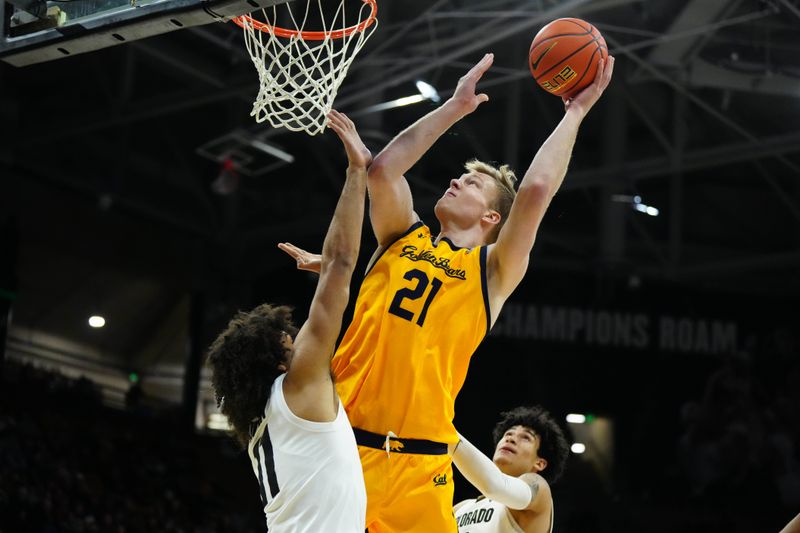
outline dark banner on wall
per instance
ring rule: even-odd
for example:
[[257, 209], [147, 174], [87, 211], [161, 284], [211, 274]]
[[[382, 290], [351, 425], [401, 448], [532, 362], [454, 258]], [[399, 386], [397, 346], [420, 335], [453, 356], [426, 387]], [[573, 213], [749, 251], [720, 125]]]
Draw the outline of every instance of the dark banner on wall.
[[624, 311], [529, 303], [513, 301], [507, 303], [492, 331], [491, 336], [510, 339], [540, 341], [568, 346], [624, 348], [636, 350], [715, 354], [735, 353], [740, 348], [738, 321], [710, 317], [697, 318], [639, 311]]
[[539, 403], [563, 417], [567, 412], [590, 413], [614, 419], [620, 450], [631, 454], [651, 438], [667, 438], [664, 453], [674, 453], [674, 437], [684, 430], [683, 412], [731, 379], [758, 384], [756, 388], [780, 387], [783, 372], [797, 357], [797, 333], [800, 329], [800, 313], [790, 300], [768, 299], [750, 295], [714, 293], [674, 284], [631, 283], [622, 279], [617, 286], [599, 288], [596, 279], [540, 274], [532, 272], [505, 305], [493, 329], [472, 358], [469, 373], [457, 403], [457, 424], [487, 432], [501, 411], [521, 404]]

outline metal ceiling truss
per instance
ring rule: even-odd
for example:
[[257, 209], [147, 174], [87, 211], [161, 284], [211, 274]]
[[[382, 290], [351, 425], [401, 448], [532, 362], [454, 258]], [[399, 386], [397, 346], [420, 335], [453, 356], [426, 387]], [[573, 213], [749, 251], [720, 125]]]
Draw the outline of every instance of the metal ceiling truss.
[[[717, 87], [756, 92], [788, 92], [797, 90], [798, 80], [778, 79], [756, 83], [753, 75], [737, 73], [698, 58], [699, 53], [717, 29], [740, 25], [773, 16], [775, 11], [766, 9], [722, 19], [733, 12], [742, 0], [692, 0], [664, 34], [611, 25], [601, 25], [613, 54], [626, 57], [638, 66], [639, 72], [666, 84], [689, 103], [698, 107], [747, 140], [684, 153], [647, 111], [645, 105], [630, 96], [629, 87], [620, 86], [627, 96], [628, 106], [645, 125], [665, 152], [666, 156], [613, 164], [590, 171], [572, 173], [563, 186], [565, 190], [597, 186], [622, 174], [628, 182], [668, 175], [672, 176], [673, 201], [679, 204], [681, 174], [722, 164], [776, 157], [788, 168], [798, 172], [797, 166], [782, 155], [800, 151], [800, 132], [760, 139], [725, 114], [690, 91], [689, 86]], [[538, 27], [547, 21], [560, 16], [588, 16], [592, 13], [641, 2], [637, 0], [571, 0], [557, 3], [539, 2], [539, 12], [531, 12], [530, 3], [491, 1], [453, 8], [449, 0], [438, 0], [412, 20], [396, 27], [392, 33], [354, 64], [352, 71], [375, 70], [374, 83], [361, 82], [357, 88], [342, 91], [336, 106], [347, 109], [371, 96], [445, 67], [462, 68], [468, 64], [459, 60], [476, 52], [490, 49], [493, 44]], [[191, 80], [199, 80], [216, 89], [181, 91], [149, 100], [132, 102], [110, 117], [106, 113], [63, 120], [64, 128], [46, 133], [43, 142], [132, 123], [231, 98], [249, 99], [254, 91], [252, 78], [222, 82], [208, 64], [179, 62], [179, 70]], [[496, 66], [480, 88], [511, 83], [507, 117], [518, 116], [519, 103], [518, 81], [530, 75], [527, 69]], [[409, 34], [424, 37], [416, 48], [419, 54], [397, 58], [392, 45], [408, 38]], [[799, 211], [793, 199], [763, 168], [759, 173], [797, 218]], [[675, 273], [680, 255], [680, 226], [676, 221], [671, 229], [670, 262]], [[689, 58], [692, 62], [682, 83], [652, 63], [660, 63], [674, 69]], [[506, 154], [513, 160], [520, 126], [511, 119]], [[282, 130], [269, 130], [253, 127], [254, 132], [263, 137], [282, 134]], [[799, 10], [788, 0], [778, 0], [781, 6], [800, 18]], [[622, 44], [614, 34], [642, 37], [635, 42]], [[219, 39], [208, 29], [192, 29], [199, 37]], [[138, 51], [153, 56], [148, 43], [137, 43]], [[454, 32], [452, 26], [468, 21], [470, 30]], [[635, 51], [652, 49], [646, 60]], [[443, 96], [449, 95], [450, 89], [440, 91]], [[507, 6], [503, 9], [488, 10], [496, 6]], [[664, 254], [655, 254], [661, 263]]]

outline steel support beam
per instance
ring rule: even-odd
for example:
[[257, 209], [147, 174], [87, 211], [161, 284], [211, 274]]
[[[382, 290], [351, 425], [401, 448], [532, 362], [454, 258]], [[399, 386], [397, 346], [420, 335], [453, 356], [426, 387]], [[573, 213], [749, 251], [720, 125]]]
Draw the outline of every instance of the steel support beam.
[[763, 67], [764, 74], [749, 74], [724, 68], [700, 59], [696, 59], [689, 65], [687, 81], [689, 85], [699, 87], [709, 87], [723, 89], [730, 89], [744, 92], [793, 96], [800, 95], [800, 79], [777, 73], [767, 75], [768, 66]]
[[677, 271], [681, 261], [683, 240], [684, 172], [683, 157], [688, 135], [687, 134], [688, 127], [686, 113], [687, 104], [685, 96], [681, 93], [674, 93], [673, 126], [673, 143], [674, 149], [671, 155], [669, 192], [670, 200], [669, 205], [670, 209], [669, 216], [669, 264], [670, 270], [674, 275]]
[[[133, 103], [118, 115], [109, 117], [107, 111], [88, 116], [64, 117], [57, 121], [66, 126], [42, 131], [39, 127], [34, 130], [20, 132], [16, 140], [21, 144], [25, 143], [34, 136], [41, 145], [77, 135], [137, 122], [148, 119], [163, 116], [242, 95], [254, 95], [257, 91], [257, 84], [252, 78], [245, 81], [233, 81], [226, 90], [181, 91], [158, 97]], [[44, 121], [30, 120], [32, 127]], [[52, 118], [48, 123], [53, 124]]]
[[489, 45], [517, 34], [537, 27], [546, 21], [563, 16], [578, 16], [640, 1], [642, 0], [600, 0], [590, 3], [585, 0], [569, 0], [557, 6], [512, 24], [507, 24], [504, 29], [486, 34], [481, 38], [473, 39], [469, 42], [461, 44], [452, 52], [445, 53], [422, 66], [408, 70], [401, 74], [379, 82], [367, 88], [353, 93], [344, 94], [337, 100], [337, 104], [341, 109], [352, 103], [358, 102], [365, 96], [376, 90], [382, 90], [416, 78], [422, 74], [440, 67], [456, 59], [470, 54], [477, 51], [485, 51]]
[[[756, 142], [747, 142], [733, 143], [715, 147], [687, 152], [683, 158], [682, 168], [684, 173], [709, 168], [786, 154], [800, 152], [800, 131], [789, 134], [762, 139]], [[628, 180], [636, 180], [649, 179], [669, 175], [672, 171], [672, 157], [656, 157], [625, 163], [620, 169], [609, 166], [570, 173], [562, 186], [562, 190], [577, 189], [601, 185], [607, 180], [622, 172]]]
[[[739, 4], [742, 0], [691, 0], [674, 20], [666, 33], [671, 34], [682, 33], [697, 27], [709, 24], [720, 19], [725, 13]], [[694, 56], [712, 32], [705, 32], [694, 35], [694, 37], [657, 45], [649, 52], [647, 60], [653, 64], [678, 68], [685, 65], [690, 56]]]
[[[600, 193], [600, 218], [599, 223], [601, 248], [600, 253], [606, 268], [613, 269], [624, 260], [625, 254], [626, 229], [625, 218], [630, 208], [628, 204], [613, 201], [611, 196], [625, 192], [626, 183], [623, 174], [617, 173], [616, 177], [610, 178], [602, 185]], [[603, 142], [603, 152], [605, 156], [605, 163], [608, 167], [619, 169], [624, 161], [627, 148], [627, 114], [622, 92], [616, 86], [610, 86], [604, 96], [606, 100]]]

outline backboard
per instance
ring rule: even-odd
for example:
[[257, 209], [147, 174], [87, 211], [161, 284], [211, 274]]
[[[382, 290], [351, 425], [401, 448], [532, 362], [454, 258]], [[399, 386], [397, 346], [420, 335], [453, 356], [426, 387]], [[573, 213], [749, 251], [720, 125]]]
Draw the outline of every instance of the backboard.
[[47, 0], [7, 0], [11, 3], [0, 2], [0, 20], [4, 26], [0, 44], [0, 59], [15, 66], [23, 66], [71, 56], [192, 26], [222, 21], [251, 12], [257, 9], [287, 2], [291, 0]]

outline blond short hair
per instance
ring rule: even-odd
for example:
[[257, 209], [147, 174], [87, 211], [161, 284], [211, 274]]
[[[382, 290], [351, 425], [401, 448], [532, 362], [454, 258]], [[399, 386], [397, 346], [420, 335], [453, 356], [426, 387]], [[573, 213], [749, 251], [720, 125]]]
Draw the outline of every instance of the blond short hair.
[[497, 226], [490, 236], [490, 243], [496, 240], [500, 230], [507, 219], [516, 195], [515, 184], [517, 181], [515, 174], [509, 165], [502, 165], [498, 168], [488, 163], [475, 159], [473, 159], [465, 163], [464, 167], [467, 171], [481, 173], [489, 176], [494, 180], [497, 190], [497, 194], [495, 202], [492, 208], [496, 210], [500, 215], [501, 219]]

